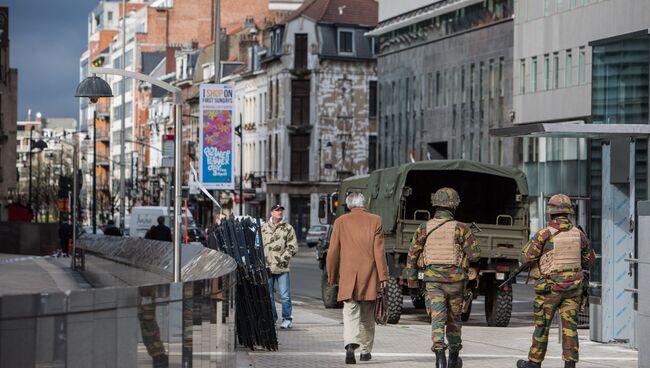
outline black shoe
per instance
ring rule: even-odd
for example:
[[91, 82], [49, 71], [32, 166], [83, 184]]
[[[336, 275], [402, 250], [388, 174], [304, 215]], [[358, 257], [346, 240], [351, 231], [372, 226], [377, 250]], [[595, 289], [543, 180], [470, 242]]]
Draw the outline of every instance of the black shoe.
[[567, 368], [575, 368], [576, 366], [576, 362], [570, 361], [565, 361], [564, 363], [564, 367]]
[[370, 361], [372, 357], [371, 354], [372, 353], [361, 353], [360, 357], [360, 361]]
[[348, 344], [346, 347], [346, 354], [345, 363], [348, 364], [356, 364], [355, 353], [355, 349], [358, 348], [358, 344]]
[[434, 351], [436, 358], [436, 362], [435, 367], [438, 368], [447, 368], [447, 359], [445, 354], [445, 350], [441, 349], [436, 349]]
[[459, 356], [459, 352], [455, 352], [451, 353], [450, 351], [448, 363], [448, 368], [462, 368], [463, 364], [462, 360]]
[[536, 363], [531, 361], [523, 360], [518, 360], [516, 367], [519, 368], [541, 368], [541, 363]]
[[156, 368], [165, 368], [169, 367], [169, 362], [168, 355], [164, 354], [153, 357], [153, 367]]

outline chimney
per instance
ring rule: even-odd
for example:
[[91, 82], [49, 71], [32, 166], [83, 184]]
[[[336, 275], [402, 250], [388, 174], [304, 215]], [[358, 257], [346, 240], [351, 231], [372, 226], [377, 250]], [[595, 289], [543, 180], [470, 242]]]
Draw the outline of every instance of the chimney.
[[28, 122], [31, 121], [31, 109], [28, 109], [27, 116], [27, 120]]
[[166, 50], [166, 65], [165, 72], [166, 74], [171, 73], [176, 71], [176, 58], [175, 56], [176, 48], [172, 47], [167, 47]]

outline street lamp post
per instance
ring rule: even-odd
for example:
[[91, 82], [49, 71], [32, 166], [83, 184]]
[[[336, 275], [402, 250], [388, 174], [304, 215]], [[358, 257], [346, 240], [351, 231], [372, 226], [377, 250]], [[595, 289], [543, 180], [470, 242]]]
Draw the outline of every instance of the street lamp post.
[[34, 148], [43, 150], [47, 148], [47, 144], [40, 138], [38, 142], [33, 142], [33, 134], [34, 126], [32, 126], [30, 130], [29, 149], [29, 187], [28, 192], [29, 190], [28, 199], [29, 209], [33, 212], [32, 193], [32, 151]]
[[29, 138], [29, 187], [28, 192], [29, 190], [28, 199], [28, 203], [30, 211], [33, 211], [32, 202], [32, 152], [33, 134], [34, 126], [31, 126]]
[[[100, 78], [95, 76], [84, 79], [77, 87], [75, 97], [85, 97], [89, 98], [91, 103], [96, 103], [99, 98], [113, 96], [110, 86], [107, 82]], [[93, 180], [92, 189], [92, 218], [93, 234], [96, 234], [96, 229], [97, 225], [96, 220], [96, 151], [97, 147], [96, 140], [97, 106], [95, 105], [93, 112], [93, 159], [92, 176]], [[122, 234], [124, 233], [122, 229]]]
[[[174, 97], [175, 109], [175, 135], [174, 139], [175, 143], [174, 194], [175, 199], [174, 204], [174, 211], [175, 219], [174, 223], [173, 254], [173, 270], [174, 282], [181, 282], [181, 221], [182, 223], [181, 208], [182, 192], [181, 192], [182, 166], [182, 105], [182, 98], [180, 89], [160, 80], [144, 74], [121, 69], [94, 67], [89, 67], [89, 73], [115, 75], [125, 78], [131, 78], [150, 83], [172, 93]], [[87, 80], [83, 80], [78, 87], [78, 93], [80, 87]], [[90, 77], [86, 79], [95, 78], [100, 79], [97, 77]], [[122, 160], [122, 169], [124, 166], [124, 161]], [[121, 141], [123, 146], [125, 141]]]

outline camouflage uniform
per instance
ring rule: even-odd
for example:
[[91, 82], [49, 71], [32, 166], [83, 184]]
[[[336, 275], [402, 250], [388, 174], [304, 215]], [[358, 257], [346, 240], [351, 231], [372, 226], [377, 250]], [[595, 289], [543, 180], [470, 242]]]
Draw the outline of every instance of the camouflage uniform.
[[[564, 269], [563, 271], [546, 273], [537, 279], [534, 287], [536, 296], [533, 307], [535, 322], [535, 328], [528, 358], [529, 362], [540, 364], [544, 359], [547, 347], [549, 329], [556, 311], [559, 311], [561, 317], [563, 360], [567, 362], [577, 362], [579, 358], [578, 351], [577, 316], [581, 302], [583, 275], [583, 270], [591, 267], [595, 261], [595, 254], [586, 235], [580, 230], [581, 269]], [[552, 197], [547, 208], [547, 213], [555, 216], [549, 223], [548, 227], [540, 230], [536, 233], [522, 251], [524, 257], [527, 261], [538, 262], [542, 256], [554, 249], [553, 233], [557, 230], [562, 231], [568, 231], [574, 227], [567, 215], [574, 213], [569, 197], [562, 195], [557, 195]], [[522, 367], [534, 366], [521, 360]], [[555, 229], [552, 233], [551, 228]]]
[[273, 224], [272, 220], [270, 219], [262, 225], [261, 229], [263, 240], [264, 248], [267, 264], [272, 274], [279, 274], [289, 272], [289, 261], [298, 252], [298, 246], [295, 231], [291, 225], [283, 221], [277, 224]]
[[283, 221], [276, 224], [270, 219], [262, 225], [261, 229], [267, 266], [270, 272], [268, 284], [271, 301], [273, 306], [272, 313], [274, 321], [277, 320], [277, 312], [275, 306], [275, 299], [274, 294], [276, 283], [281, 299], [283, 325], [285, 321], [292, 321], [292, 309], [289, 262], [293, 256], [297, 253], [298, 247], [297, 240], [294, 228], [289, 224]]
[[[148, 353], [155, 362], [161, 360], [166, 360], [165, 348], [161, 339], [159, 326], [156, 320], [156, 303], [155, 298], [157, 294], [155, 286], [140, 287], [140, 292], [138, 296], [138, 315], [143, 343], [146, 348]], [[151, 299], [145, 302], [145, 297]]]
[[[432, 318], [432, 351], [446, 349], [445, 338], [445, 324], [450, 353], [461, 351], [461, 332], [462, 324], [461, 319], [463, 299], [464, 285], [468, 277], [462, 266], [429, 264], [422, 271], [424, 275], [423, 280], [426, 284], [426, 302], [427, 312]], [[426, 223], [419, 226], [412, 240], [408, 255], [406, 268], [405, 272], [410, 285], [418, 281], [418, 270], [417, 261], [423, 251], [426, 240], [427, 231]], [[469, 261], [477, 261], [480, 256], [480, 247], [468, 225], [458, 221], [454, 232], [456, 242]], [[456, 208], [460, 200], [445, 202], [439, 198], [441, 190], [448, 198], [459, 197], [453, 189], [443, 188], [433, 196], [433, 204], [438, 207], [433, 218], [437, 220], [453, 220], [453, 212], [447, 208]], [[430, 236], [436, 236], [434, 231]], [[453, 193], [448, 192], [450, 189]]]

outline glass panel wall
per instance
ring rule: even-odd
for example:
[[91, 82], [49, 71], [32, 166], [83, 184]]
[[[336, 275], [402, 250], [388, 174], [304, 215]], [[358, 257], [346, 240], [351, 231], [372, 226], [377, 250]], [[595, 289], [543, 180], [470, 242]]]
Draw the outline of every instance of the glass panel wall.
[[[648, 124], [649, 72], [649, 38], [645, 35], [593, 47], [592, 94], [592, 114], [594, 124]], [[602, 140], [590, 143], [590, 185], [591, 207], [591, 233], [592, 245], [599, 256], [602, 248], [601, 239], [602, 183], [601, 173], [602, 167]], [[635, 146], [635, 175], [636, 201], [647, 199], [647, 154], [648, 144], [647, 140], [637, 140]], [[592, 280], [601, 281], [601, 269], [599, 261], [592, 274]], [[600, 288], [594, 288], [593, 294], [600, 297]]]

